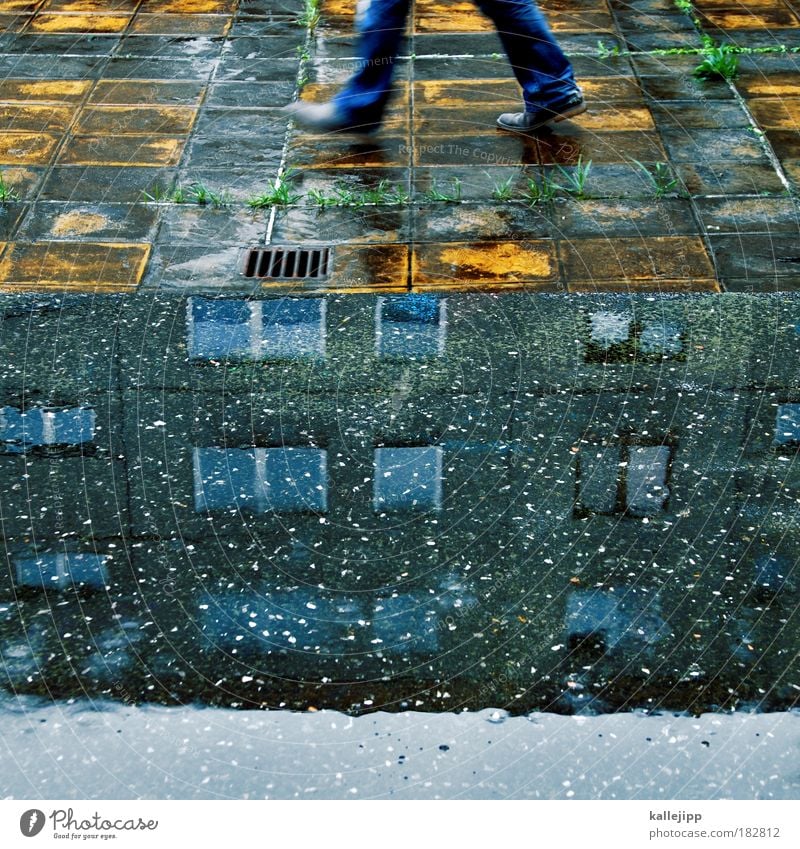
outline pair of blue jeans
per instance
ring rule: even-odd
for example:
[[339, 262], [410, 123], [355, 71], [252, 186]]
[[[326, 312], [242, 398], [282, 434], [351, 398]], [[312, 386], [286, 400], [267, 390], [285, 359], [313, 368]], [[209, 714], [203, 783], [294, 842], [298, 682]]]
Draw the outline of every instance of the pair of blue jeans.
[[[525, 111], [532, 112], [556, 102], [578, 90], [571, 65], [554, 38], [544, 17], [533, 0], [476, 0], [477, 5], [494, 23], [516, 77], [522, 89]], [[334, 103], [343, 120], [364, 125], [378, 125], [389, 97], [395, 61], [404, 35], [410, 0], [369, 0], [359, 19], [359, 66], [340, 92], [334, 97]]]

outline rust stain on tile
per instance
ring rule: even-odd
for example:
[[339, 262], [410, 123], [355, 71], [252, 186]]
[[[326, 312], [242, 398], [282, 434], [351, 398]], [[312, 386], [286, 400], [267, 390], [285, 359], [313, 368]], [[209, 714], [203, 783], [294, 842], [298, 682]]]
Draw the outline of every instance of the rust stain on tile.
[[123, 137], [109, 136], [75, 136], [62, 151], [57, 162], [62, 165], [77, 165], [128, 166], [161, 167], [178, 164], [185, 142], [185, 138], [136, 136], [132, 135]]
[[554, 280], [556, 273], [555, 249], [552, 242], [542, 240], [538, 241], [447, 243], [415, 245], [412, 258], [412, 285], [442, 285], [455, 286], [469, 284], [521, 284], [529, 282]]
[[58, 136], [41, 133], [0, 133], [0, 164], [7, 165], [43, 165], [49, 163], [58, 142]]
[[114, 106], [93, 106], [85, 109], [79, 117], [75, 132], [80, 134], [95, 135], [142, 135], [146, 134], [177, 135], [190, 133], [198, 111], [192, 107], [168, 106]]
[[129, 291], [137, 286], [143, 276], [151, 249], [151, 244], [133, 243], [39, 242], [37, 243], [13, 243], [0, 259], [0, 291], [81, 290]]

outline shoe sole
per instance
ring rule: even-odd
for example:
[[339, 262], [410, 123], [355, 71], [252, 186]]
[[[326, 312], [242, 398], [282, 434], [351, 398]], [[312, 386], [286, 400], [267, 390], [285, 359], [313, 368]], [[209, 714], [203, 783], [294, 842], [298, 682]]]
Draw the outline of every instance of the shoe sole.
[[528, 133], [547, 125], [551, 123], [558, 123], [586, 112], [588, 108], [585, 101], [568, 109], [553, 115], [553, 116], [526, 128], [514, 127], [501, 123], [498, 118], [497, 126], [502, 129], [513, 132], [522, 133]]

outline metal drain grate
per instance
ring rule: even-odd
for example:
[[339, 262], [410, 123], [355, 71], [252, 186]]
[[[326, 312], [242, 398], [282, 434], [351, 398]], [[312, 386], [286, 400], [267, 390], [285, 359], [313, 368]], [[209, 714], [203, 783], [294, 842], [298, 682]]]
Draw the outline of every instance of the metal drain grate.
[[250, 249], [245, 257], [243, 268], [243, 275], [248, 278], [287, 279], [310, 279], [317, 280], [327, 278], [329, 274], [332, 249], [323, 247], [308, 248], [283, 247], [258, 248]]

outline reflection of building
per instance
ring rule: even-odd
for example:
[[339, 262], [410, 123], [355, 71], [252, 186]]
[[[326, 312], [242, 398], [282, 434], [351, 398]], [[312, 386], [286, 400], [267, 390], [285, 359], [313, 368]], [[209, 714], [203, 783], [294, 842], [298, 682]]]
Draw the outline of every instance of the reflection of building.
[[[671, 299], [461, 295], [250, 299], [149, 296], [67, 304], [51, 313], [16, 305], [3, 324], [0, 512], [10, 564], [0, 600], [0, 648], [12, 686], [22, 690], [133, 692], [144, 698], [196, 698], [233, 704], [276, 703], [348, 706], [365, 701], [435, 707], [506, 705], [574, 710], [587, 704], [692, 708], [750, 701], [770, 707], [792, 703], [800, 686], [797, 664], [798, 423], [796, 303], [731, 297]], [[87, 337], [109, 340], [106, 347], [80, 348]], [[68, 633], [70, 662], [61, 662]]]

